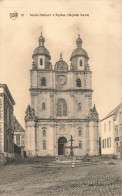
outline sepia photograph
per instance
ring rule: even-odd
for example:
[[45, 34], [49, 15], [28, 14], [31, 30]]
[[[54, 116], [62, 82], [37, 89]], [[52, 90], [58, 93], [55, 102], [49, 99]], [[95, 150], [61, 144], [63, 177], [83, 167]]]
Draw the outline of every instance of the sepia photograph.
[[121, 10], [122, 2], [111, 0], [92, 0], [64, 0], [60, 1], [54, 0], [18, 1], [20, 0], [1, 0], [0, 3], [0, 196], [65, 196], [122, 196], [121, 186], [122, 178], [122, 76], [122, 57], [121, 53], [122, 49], [122, 15]]

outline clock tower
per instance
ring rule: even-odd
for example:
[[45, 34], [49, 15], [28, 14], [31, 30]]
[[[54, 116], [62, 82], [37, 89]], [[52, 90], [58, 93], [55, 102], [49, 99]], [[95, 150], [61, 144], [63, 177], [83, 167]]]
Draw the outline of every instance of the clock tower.
[[74, 141], [74, 145], [79, 147], [76, 149], [74, 149], [74, 156], [83, 156], [87, 154], [91, 156], [98, 155], [98, 114], [96, 110], [96, 106], [92, 107], [92, 73], [88, 64], [89, 59], [88, 54], [82, 47], [82, 41], [79, 34], [76, 40], [76, 47], [73, 51], [70, 58], [71, 64], [70, 66], [65, 62], [61, 53], [59, 59], [54, 66], [50, 63], [51, 58], [50, 54], [48, 50], [45, 46], [45, 39], [41, 32], [41, 34], [38, 40], [40, 45], [34, 50], [32, 57], [33, 61], [32, 65], [32, 69], [30, 71], [30, 87], [31, 105], [28, 106], [26, 111], [25, 120], [26, 131], [25, 132], [25, 145], [27, 156], [53, 156], [64, 155], [68, 156], [71, 150], [65, 147], [70, 146], [70, 138], [72, 134]]

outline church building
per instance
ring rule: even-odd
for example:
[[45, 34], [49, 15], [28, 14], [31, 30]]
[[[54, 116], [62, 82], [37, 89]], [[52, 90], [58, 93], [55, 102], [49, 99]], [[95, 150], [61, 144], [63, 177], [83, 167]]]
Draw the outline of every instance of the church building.
[[[45, 46], [45, 39], [41, 32], [41, 34], [38, 40], [39, 45], [34, 51], [32, 57], [33, 59], [32, 68], [30, 71], [30, 87], [31, 105], [28, 105], [25, 116], [25, 147], [26, 153], [28, 157], [41, 156], [53, 156], [64, 155], [69, 156], [71, 152], [71, 144], [73, 148], [73, 156], [82, 156], [89, 155], [91, 156], [98, 155], [99, 148], [98, 135], [98, 114], [95, 105], [92, 108], [92, 72], [90, 71], [90, 67], [88, 63], [89, 58], [87, 53], [82, 47], [82, 40], [79, 34], [76, 40], [76, 47], [73, 51], [70, 58], [71, 64], [69, 65], [63, 60], [62, 53], [59, 59], [53, 67], [50, 61], [52, 59], [48, 50]], [[71, 137], [74, 140], [71, 143]]]

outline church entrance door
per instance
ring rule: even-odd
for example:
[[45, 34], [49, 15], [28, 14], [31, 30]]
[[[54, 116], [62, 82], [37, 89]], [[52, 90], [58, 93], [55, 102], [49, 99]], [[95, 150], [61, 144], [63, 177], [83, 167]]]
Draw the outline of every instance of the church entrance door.
[[65, 144], [67, 143], [67, 139], [64, 137], [60, 137], [58, 140], [58, 155], [65, 155]]

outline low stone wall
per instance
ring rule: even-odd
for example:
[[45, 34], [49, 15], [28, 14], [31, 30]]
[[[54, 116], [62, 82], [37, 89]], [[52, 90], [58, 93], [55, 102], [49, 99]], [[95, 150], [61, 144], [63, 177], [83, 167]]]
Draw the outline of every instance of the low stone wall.
[[10, 153], [4, 152], [5, 153], [0, 153], [0, 165], [2, 165], [6, 164], [9, 160], [13, 160], [15, 157], [15, 155]]
[[0, 156], [0, 165], [4, 165], [7, 161], [7, 157], [4, 156], [4, 153], [1, 153]]
[[110, 154], [104, 154], [106, 155], [101, 155], [101, 158], [104, 159], [118, 159], [119, 158], [118, 155]]

